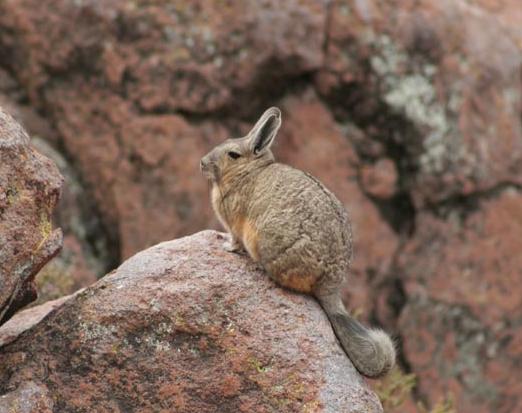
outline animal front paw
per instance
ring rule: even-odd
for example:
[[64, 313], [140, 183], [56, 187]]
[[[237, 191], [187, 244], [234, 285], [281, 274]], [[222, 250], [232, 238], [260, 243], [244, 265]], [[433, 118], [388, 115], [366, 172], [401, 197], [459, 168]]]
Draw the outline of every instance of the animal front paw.
[[232, 253], [243, 254], [246, 252], [241, 244], [237, 241], [226, 241], [223, 245], [225, 250]]

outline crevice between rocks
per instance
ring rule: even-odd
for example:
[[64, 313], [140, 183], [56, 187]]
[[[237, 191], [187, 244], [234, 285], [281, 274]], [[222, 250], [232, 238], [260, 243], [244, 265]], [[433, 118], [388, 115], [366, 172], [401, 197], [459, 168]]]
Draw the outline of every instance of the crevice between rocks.
[[[345, 124], [348, 120], [365, 133], [365, 139], [359, 141], [351, 140], [359, 158], [363, 164], [372, 164], [383, 158], [390, 158], [395, 165], [398, 173], [397, 191], [390, 199], [379, 199], [367, 193], [359, 181], [361, 189], [380, 212], [381, 216], [398, 235], [405, 234], [410, 235], [414, 234], [414, 228], [416, 211], [411, 194], [411, 189], [417, 170], [415, 159], [418, 150], [412, 151], [411, 147], [417, 148], [415, 142], [420, 142], [420, 133], [410, 121], [379, 100], [375, 93], [360, 84], [353, 84], [348, 87], [339, 89], [333, 96], [320, 97], [330, 109], [338, 123]], [[376, 151], [369, 148], [368, 143], [373, 143], [381, 148]]]
[[[397, 351], [397, 363], [405, 373], [412, 373], [413, 369], [406, 356], [403, 349], [403, 345], [404, 339], [399, 328], [399, 319], [403, 310], [407, 303], [408, 298], [404, 284], [404, 280], [401, 277], [401, 271], [398, 264], [398, 260], [404, 248], [407, 238], [404, 236], [401, 240], [393, 256], [391, 265], [387, 273], [383, 274], [377, 282], [375, 286], [376, 292], [373, 296], [372, 309], [370, 316], [371, 322], [375, 324], [392, 330], [396, 345]], [[378, 300], [384, 293], [386, 303], [392, 317], [391, 325], [384, 325], [378, 313]]]
[[328, 0], [325, 6], [325, 18], [324, 35], [324, 39], [322, 47], [323, 59], [323, 68], [326, 67], [326, 62], [328, 55], [328, 51], [330, 43], [330, 33], [333, 11], [334, 13], [335, 0]]
[[[264, 75], [254, 80], [248, 89], [242, 90], [234, 90], [230, 93], [237, 97], [231, 102], [209, 111], [197, 111], [181, 108], [159, 107], [152, 109], [146, 109], [140, 106], [138, 102], [133, 101], [135, 110], [141, 115], [179, 115], [193, 125], [197, 125], [209, 121], [214, 121], [226, 124], [235, 121], [255, 122], [258, 118], [260, 113], [289, 95], [299, 94], [313, 83], [313, 78], [317, 72], [317, 68], [293, 74], [280, 74], [282, 64], [292, 65], [291, 58], [289, 62], [279, 62], [275, 60], [267, 60], [258, 71]], [[251, 102], [247, 105], [234, 103], [234, 102]], [[268, 83], [271, 87], [267, 88]]]
[[[108, 223], [105, 222], [98, 206], [93, 199], [89, 186], [83, 178], [81, 173], [74, 160], [65, 146], [62, 137], [59, 138], [56, 150], [64, 157], [71, 168], [75, 178], [83, 189], [81, 196], [80, 208], [81, 210], [81, 219], [86, 229], [84, 240], [88, 245], [95, 258], [100, 261], [103, 267], [101, 274], [96, 274], [100, 277], [117, 267], [121, 263], [120, 242], [117, 232], [117, 228], [110, 228]], [[51, 115], [46, 117], [53, 124]]]
[[510, 181], [503, 181], [485, 189], [474, 191], [468, 194], [456, 194], [437, 202], [424, 205], [422, 210], [429, 212], [438, 217], [444, 219], [448, 217], [452, 213], [457, 213], [460, 218], [464, 220], [469, 216], [480, 209], [482, 202], [495, 199], [507, 191], [514, 191], [518, 193], [522, 192], [522, 184]]

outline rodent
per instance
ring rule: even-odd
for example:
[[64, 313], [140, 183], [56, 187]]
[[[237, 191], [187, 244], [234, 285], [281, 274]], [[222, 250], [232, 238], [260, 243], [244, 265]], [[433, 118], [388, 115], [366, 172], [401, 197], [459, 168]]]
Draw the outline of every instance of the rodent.
[[244, 249], [254, 261], [260, 264], [273, 280], [280, 285], [299, 292], [315, 296], [326, 313], [345, 352], [359, 372], [368, 377], [375, 378], [386, 374], [395, 364], [396, 352], [392, 339], [383, 330], [367, 328], [349, 315], [341, 300], [340, 286], [349, 269], [352, 253], [352, 236], [350, 222], [346, 211], [340, 201], [319, 180], [307, 173], [284, 164], [276, 162], [270, 148], [281, 125], [281, 111], [273, 106], [264, 112], [250, 132], [245, 137], [229, 139], [217, 146], [201, 159], [200, 168], [211, 184], [211, 200], [214, 211], [231, 238], [226, 244], [226, 250], [238, 252]]

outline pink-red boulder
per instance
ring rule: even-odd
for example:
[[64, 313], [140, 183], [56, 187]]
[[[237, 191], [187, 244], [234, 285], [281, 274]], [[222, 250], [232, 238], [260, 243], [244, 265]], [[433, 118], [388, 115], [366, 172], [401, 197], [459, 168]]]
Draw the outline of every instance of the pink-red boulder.
[[383, 154], [372, 154], [379, 157], [384, 155], [399, 158], [404, 185], [410, 190], [416, 205], [422, 207], [459, 194], [464, 195], [493, 188], [501, 182], [522, 183], [522, 130], [520, 114], [522, 102], [521, 90], [522, 40], [520, 3], [516, 0], [497, 2], [482, 0], [431, 0], [411, 1], [337, 0], [332, 2], [327, 34], [325, 64], [316, 77], [317, 89], [330, 103], [338, 117], [351, 119], [365, 130], [371, 138], [383, 146]]
[[0, 323], [5, 322], [17, 310], [36, 298], [34, 279], [38, 271], [60, 250], [62, 243], [62, 232], [58, 229], [53, 229], [51, 215], [59, 197], [62, 183], [62, 178], [53, 162], [37, 152], [30, 146], [29, 137], [23, 129], [13, 118], [0, 108]]
[[[284, 290], [277, 286], [246, 257], [228, 253], [223, 248], [224, 236], [220, 232], [206, 231], [189, 237], [159, 244], [132, 257], [93, 286], [64, 301], [34, 325], [28, 316], [27, 331], [0, 347], [0, 390], [13, 395], [21, 394], [27, 383], [35, 383], [53, 402], [55, 411], [96, 412], [245, 412], [383, 412], [378, 399], [367, 387], [341, 348], [322, 309], [314, 299]], [[39, 312], [38, 307], [27, 312]]]
[[27, 132], [31, 139], [32, 147], [55, 163], [64, 180], [61, 190], [59, 202], [55, 206], [52, 216], [53, 224], [63, 231], [63, 247], [57, 256], [43, 268], [36, 280], [36, 287], [38, 291], [38, 299], [33, 304], [41, 303], [75, 291], [81, 287], [91, 284], [109, 268], [113, 268], [116, 263], [110, 261], [114, 254], [109, 247], [106, 235], [101, 227], [99, 217], [95, 211], [93, 203], [89, 201], [89, 196], [80, 182], [76, 173], [61, 153], [48, 144], [56, 138], [56, 133], [47, 120], [37, 113], [33, 108], [22, 102], [23, 98], [13, 93], [15, 81], [0, 69], [0, 104]]
[[475, 211], [470, 204], [462, 211], [451, 210], [448, 216], [435, 216], [427, 211], [418, 217], [416, 237], [408, 242], [400, 258], [399, 267], [403, 273], [408, 301], [400, 319], [400, 330], [404, 338], [405, 354], [414, 371], [419, 377], [419, 391], [433, 404], [446, 395], [453, 395], [458, 412], [514, 412], [522, 409], [522, 390], [519, 367], [522, 362], [522, 345], [519, 322], [522, 318], [522, 256], [520, 252], [522, 228], [522, 193], [513, 189], [506, 189], [490, 199], [478, 200]]

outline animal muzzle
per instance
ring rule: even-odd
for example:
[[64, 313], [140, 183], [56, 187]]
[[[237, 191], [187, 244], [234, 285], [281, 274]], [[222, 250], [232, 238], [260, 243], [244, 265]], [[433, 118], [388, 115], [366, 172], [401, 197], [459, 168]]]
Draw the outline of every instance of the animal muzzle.
[[214, 167], [212, 163], [208, 158], [207, 155], [200, 160], [200, 169], [203, 175], [209, 179], [215, 178], [214, 177]]

